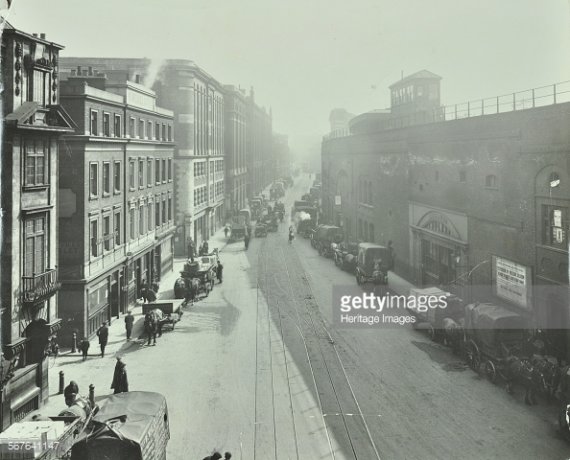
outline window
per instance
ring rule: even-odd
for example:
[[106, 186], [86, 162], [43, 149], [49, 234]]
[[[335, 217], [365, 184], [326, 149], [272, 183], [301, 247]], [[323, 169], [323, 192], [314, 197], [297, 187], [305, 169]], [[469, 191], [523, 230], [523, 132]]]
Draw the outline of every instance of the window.
[[140, 119], [142, 120], [139, 120], [139, 127], [138, 138], [142, 139], [144, 138], [145, 124], [144, 120]]
[[104, 250], [109, 251], [111, 248], [112, 241], [113, 239], [113, 235], [111, 235], [111, 216], [107, 216], [103, 217], [103, 234], [104, 246]]
[[130, 160], [129, 165], [129, 186], [131, 190], [135, 190], [135, 160]]
[[162, 181], [165, 182], [166, 182], [167, 178], [167, 164], [166, 159], [163, 159], [162, 162]]
[[156, 184], [160, 184], [160, 159], [156, 159], [155, 162], [155, 182]]
[[152, 186], [152, 166], [153, 162], [152, 159], [147, 159], [147, 186], [150, 187]]
[[148, 121], [147, 126], [147, 135], [148, 139], [152, 140], [153, 136], [153, 134], [152, 129], [153, 125], [151, 121]]
[[131, 240], [135, 239], [135, 210], [136, 209], [133, 208], [129, 209], [129, 216], [130, 234], [130, 238]]
[[166, 125], [164, 124], [162, 124], [162, 141], [166, 141]]
[[138, 174], [139, 188], [143, 188], [144, 186], [144, 160], [139, 160], [138, 165]]
[[119, 193], [121, 189], [121, 162], [119, 161], [115, 161], [114, 164], [114, 189], [115, 193]]
[[131, 117], [129, 120], [129, 136], [130, 138], [134, 138], [135, 136], [135, 118]]
[[110, 137], [110, 114], [108, 113], [103, 113], [103, 135], [107, 137]]
[[103, 165], [103, 194], [105, 195], [109, 195], [110, 193], [110, 163], [108, 162], [104, 162]]
[[92, 220], [90, 223], [90, 238], [91, 256], [93, 257], [97, 257], [98, 255], [98, 220]]
[[141, 205], [139, 207], [139, 235], [144, 235], [145, 231], [144, 227], [145, 227], [144, 211], [144, 207], [145, 206]]
[[90, 196], [95, 198], [98, 194], [98, 164], [96, 163], [90, 163], [89, 170], [89, 175], [90, 179], [89, 183], [90, 191]]
[[31, 276], [45, 272], [47, 260], [46, 253], [46, 215], [26, 220], [24, 226], [25, 238], [24, 271], [24, 276]]
[[464, 171], [460, 171], [459, 174], [459, 181], [462, 182], [466, 182], [466, 172]]
[[155, 125], [155, 129], [154, 136], [155, 140], [159, 140], [160, 136], [160, 123], [156, 122]]
[[497, 188], [497, 177], [494, 175], [487, 175], [485, 179], [485, 186], [489, 188]]
[[172, 197], [168, 197], [168, 221], [172, 221]]
[[160, 226], [160, 198], [158, 195], [155, 201], [155, 226], [158, 227]]
[[162, 222], [163, 224], [167, 222], [167, 206], [166, 197], [164, 197], [162, 203]]
[[121, 244], [121, 212], [119, 211], [114, 213], [114, 231], [115, 245], [118, 246]]
[[26, 180], [26, 185], [29, 186], [44, 185], [50, 183], [46, 179], [46, 158], [49, 152], [48, 142], [41, 140], [31, 140], [25, 142], [25, 158]]
[[172, 126], [170, 125], [168, 125], [168, 141], [172, 142]]
[[168, 158], [168, 180], [169, 182], [172, 181], [173, 171], [172, 169], [173, 163], [171, 158]]
[[114, 136], [117, 137], [121, 137], [122, 133], [122, 126], [121, 119], [121, 115], [114, 114]]
[[148, 231], [150, 232], [153, 228], [152, 224], [153, 212], [153, 203], [151, 202], [149, 202], [148, 209]]
[[98, 134], [98, 112], [94, 110], [90, 110], [90, 132], [92, 136], [97, 136]]
[[568, 220], [568, 210], [565, 208], [554, 206], [543, 205], [543, 218], [544, 222], [543, 229], [543, 243], [550, 246], [557, 247], [561, 249], [566, 249], [568, 240], [567, 236]]

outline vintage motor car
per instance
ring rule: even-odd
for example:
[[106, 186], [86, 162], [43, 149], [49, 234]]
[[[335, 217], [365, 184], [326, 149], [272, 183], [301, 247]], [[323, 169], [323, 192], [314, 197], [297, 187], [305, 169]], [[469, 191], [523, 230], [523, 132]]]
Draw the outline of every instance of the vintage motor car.
[[386, 247], [372, 243], [359, 243], [358, 248], [356, 275], [357, 284], [361, 285], [365, 283], [372, 283], [378, 285], [387, 285], [387, 278], [388, 270], [392, 265], [390, 249]]
[[266, 237], [268, 232], [267, 229], [267, 227], [263, 224], [259, 223], [261, 224], [257, 224], [254, 231], [254, 236], [257, 237]]
[[327, 257], [333, 257], [333, 250], [331, 246], [332, 243], [340, 243], [344, 238], [344, 232], [340, 227], [328, 225], [324, 225], [318, 227], [313, 237], [314, 244], [320, 255]]

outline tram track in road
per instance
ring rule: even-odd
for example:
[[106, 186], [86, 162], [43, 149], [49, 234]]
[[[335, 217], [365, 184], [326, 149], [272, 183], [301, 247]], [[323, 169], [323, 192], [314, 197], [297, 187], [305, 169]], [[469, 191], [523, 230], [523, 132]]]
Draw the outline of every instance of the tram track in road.
[[[281, 248], [283, 262], [297, 318], [297, 326], [305, 344], [307, 336], [314, 337], [326, 373], [327, 383], [331, 388], [338, 411], [334, 413], [339, 415], [352, 453], [355, 459], [364, 458], [368, 459], [373, 458], [380, 460], [380, 455], [374, 441], [362, 410], [351, 384], [343, 362], [333, 339], [320, 314], [312, 289], [304, 272], [297, 276], [305, 288], [301, 295], [295, 295], [294, 284], [289, 266], [287, 253]], [[346, 410], [347, 403], [345, 394], [347, 390], [356, 410]], [[362, 442], [361, 434], [363, 430], [367, 442]], [[341, 371], [342, 376], [335, 375], [334, 369]], [[355, 424], [355, 414], [361, 425]], [[316, 308], [317, 316], [310, 311]], [[305, 324], [305, 334], [300, 328]], [[301, 312], [299, 307], [301, 303], [304, 307]], [[322, 342], [326, 339], [326, 349]], [[310, 305], [311, 299], [316, 305]], [[303, 302], [298, 299], [303, 296]], [[330, 353], [331, 347], [334, 353]]]

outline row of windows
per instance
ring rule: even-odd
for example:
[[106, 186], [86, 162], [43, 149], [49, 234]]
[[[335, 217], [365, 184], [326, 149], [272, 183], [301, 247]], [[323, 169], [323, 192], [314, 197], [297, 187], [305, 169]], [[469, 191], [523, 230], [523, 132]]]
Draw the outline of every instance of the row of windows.
[[[113, 214], [109, 213], [103, 215], [101, 219], [98, 217], [91, 220], [89, 225], [90, 233], [90, 251], [91, 257], [97, 257], [106, 251], [110, 251], [115, 247], [119, 247], [122, 243], [121, 228], [122, 224], [121, 215], [121, 211], [115, 211]], [[100, 223], [101, 222], [102, 227], [100, 230]]]
[[206, 175], [206, 162], [195, 162], [194, 165], [194, 177], [198, 177]]
[[[135, 174], [136, 162], [137, 160], [131, 159], [129, 163], [129, 188], [134, 191], [138, 183], [139, 188], [143, 188], [145, 184], [149, 187], [155, 184], [159, 184], [172, 181], [173, 172], [172, 167], [173, 163], [172, 158], [164, 159], [157, 159], [148, 158], [146, 159], [138, 159], [138, 175]], [[102, 195], [106, 196], [110, 195], [112, 185], [114, 193], [121, 193], [121, 176], [122, 162], [116, 159], [113, 164], [111, 172], [111, 162], [102, 162]], [[91, 198], [97, 198], [100, 194], [99, 171], [100, 165], [98, 162], [91, 162], [89, 166], [89, 193]], [[154, 164], [155, 176], [153, 182], [153, 160]], [[145, 179], [145, 161], [146, 163], [146, 182]]]
[[[129, 219], [128, 225], [129, 233], [129, 239], [133, 240], [150, 232], [164, 224], [171, 222], [173, 217], [172, 201], [172, 197], [162, 197], [157, 195], [154, 202], [151, 202], [146, 205], [142, 204], [137, 208], [131, 208], [128, 215]], [[96, 258], [104, 253], [112, 250], [122, 244], [122, 237], [121, 233], [122, 223], [122, 214], [120, 210], [113, 213], [103, 214], [102, 218], [96, 217], [90, 221], [90, 253], [92, 258]]]
[[[132, 138], [138, 137], [140, 139], [167, 141], [172, 142], [172, 125], [158, 122], [153, 123], [151, 120], [138, 119], [138, 123], [134, 117], [130, 117], [128, 135]], [[108, 112], [102, 112], [102, 118], [100, 126], [100, 115], [98, 110], [90, 109], [90, 134], [94, 136], [115, 137], [119, 138], [123, 136], [122, 121], [122, 115], [118, 114], [112, 114]]]
[[215, 183], [215, 197], [217, 198], [224, 194], [224, 182], [222, 181]]
[[206, 202], [208, 198], [207, 195], [207, 186], [203, 186], [194, 190], [194, 206], [198, 206]]
[[224, 167], [223, 160], [216, 160], [215, 163], [215, 172], [222, 172], [224, 171]]

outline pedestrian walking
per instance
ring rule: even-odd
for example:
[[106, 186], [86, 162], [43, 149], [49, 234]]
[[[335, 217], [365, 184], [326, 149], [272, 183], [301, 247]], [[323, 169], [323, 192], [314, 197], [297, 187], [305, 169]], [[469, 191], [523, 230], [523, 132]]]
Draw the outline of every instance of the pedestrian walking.
[[188, 257], [192, 262], [194, 261], [195, 251], [195, 247], [194, 242], [192, 238], [189, 238], [188, 241], [187, 247]]
[[227, 225], [226, 225], [224, 229], [224, 233], [226, 238], [228, 238], [229, 229]]
[[250, 235], [248, 234], [250, 233], [246, 234], [244, 238], [245, 250], [247, 250], [249, 245], [250, 239]]
[[126, 369], [126, 364], [122, 361], [121, 357], [117, 357], [116, 365], [114, 371], [113, 380], [111, 385], [111, 389], [113, 389], [115, 394], [127, 392], [129, 391], [128, 385], [128, 381]]
[[107, 325], [107, 324], [106, 320], [102, 325], [97, 331], [97, 336], [99, 337], [99, 341], [101, 352], [101, 357], [104, 357], [105, 351], [108, 341], [109, 329]]
[[90, 343], [86, 336], [84, 337], [80, 343], [79, 346], [80, 351], [81, 349], [83, 361], [86, 361], [88, 355], [88, 351], [90, 347]]
[[204, 241], [203, 245], [204, 255], [207, 255], [209, 252], [209, 246], [207, 241]]
[[125, 325], [127, 341], [129, 341], [131, 338], [132, 331], [134, 323], [134, 316], [133, 316], [131, 311], [128, 311], [128, 313], [125, 317], [124, 322], [125, 320]]
[[217, 278], [220, 284], [222, 283], [223, 267], [224, 266], [220, 263], [222, 262], [218, 260], [218, 263], [216, 268], [216, 272]]
[[292, 242], [294, 238], [294, 234], [292, 230], [289, 231], [289, 236], [288, 238], [289, 244], [292, 244]]

